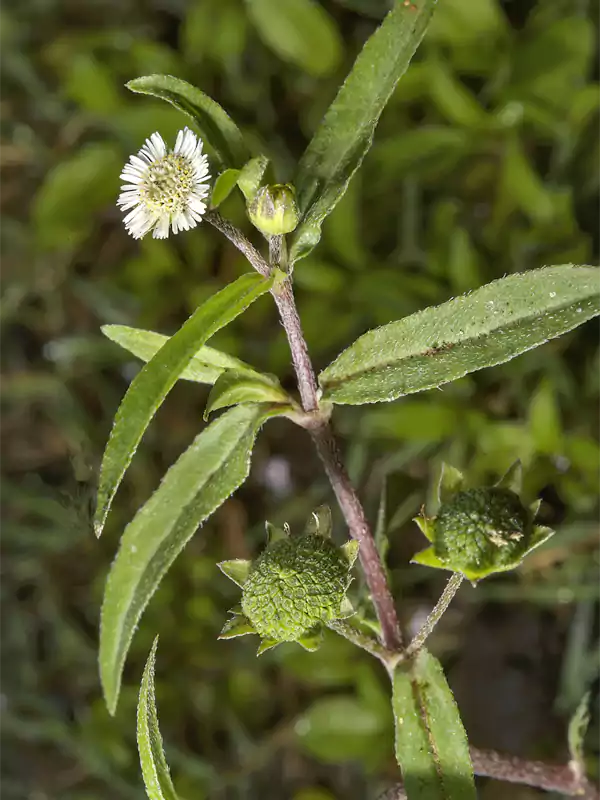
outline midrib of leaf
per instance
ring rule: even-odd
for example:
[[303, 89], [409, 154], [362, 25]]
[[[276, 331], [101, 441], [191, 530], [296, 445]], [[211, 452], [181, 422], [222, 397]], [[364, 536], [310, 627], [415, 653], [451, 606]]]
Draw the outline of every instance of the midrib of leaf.
[[[582, 312], [574, 311], [572, 327], [577, 327], [579, 316], [585, 321], [585, 308], [594, 309], [600, 305], [600, 283], [596, 297], [566, 300], [543, 312], [538, 311], [523, 315], [516, 313], [510, 318], [502, 320], [502, 325], [493, 325], [493, 316], [490, 316], [490, 324], [482, 330], [480, 324], [467, 319], [459, 321], [464, 328], [452, 341], [443, 341], [444, 323], [452, 322], [450, 306], [454, 305], [457, 317], [461, 312], [460, 305], [465, 305], [473, 295], [465, 295], [448, 301], [440, 306], [428, 308], [364, 334], [355, 344], [362, 340], [366, 343], [369, 336], [376, 340], [376, 334], [385, 330], [391, 333], [393, 326], [403, 327], [404, 340], [398, 342], [398, 347], [378, 360], [375, 354], [365, 367], [347, 368], [346, 374], [335, 375], [336, 362], [342, 359], [345, 351], [328, 367], [320, 375], [325, 394], [339, 386], [387, 370], [391, 373], [406, 370], [409, 364], [414, 367], [420, 360], [427, 361], [435, 357], [437, 366], [441, 367], [460, 359], [461, 352], [467, 346], [471, 347], [480, 342], [485, 342], [486, 350], [493, 350], [505, 343], [512, 333], [537, 321], [541, 326], [554, 314], [580, 308]], [[436, 342], [432, 329], [430, 346], [410, 351], [411, 332], [419, 335], [419, 322], [424, 319], [426, 327], [433, 312], [446, 306], [444, 319], [439, 321], [440, 335]], [[497, 302], [491, 289], [497, 283], [539, 272], [535, 270], [530, 273], [519, 273], [489, 284], [476, 291], [481, 294], [477, 301], [483, 306], [490, 302]], [[423, 391], [441, 385], [433, 377], [430, 383], [420, 385], [418, 391]], [[579, 268], [575, 267], [549, 267], [544, 269], [558, 271]], [[499, 360], [487, 364], [492, 366], [509, 359], [510, 355], [505, 358], [498, 353]], [[538, 346], [534, 343], [518, 352], [523, 353]], [[491, 300], [484, 300], [487, 292]], [[579, 269], [598, 269], [591, 267], [583, 267]], [[329, 377], [327, 373], [331, 369], [333, 374]], [[561, 293], [557, 290], [557, 301]], [[466, 366], [464, 374], [470, 371]], [[546, 341], [552, 338], [551, 333]]]
[[426, 733], [433, 759], [440, 787], [440, 791], [443, 792], [443, 779], [439, 754], [433, 734], [425, 697], [422, 692], [419, 680], [412, 675], [410, 681], [414, 698]]

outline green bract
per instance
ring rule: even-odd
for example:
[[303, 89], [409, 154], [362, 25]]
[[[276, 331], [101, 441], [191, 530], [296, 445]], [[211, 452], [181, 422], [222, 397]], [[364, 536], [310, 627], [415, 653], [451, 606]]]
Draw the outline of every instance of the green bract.
[[539, 501], [526, 508], [519, 495], [521, 476], [520, 464], [515, 464], [496, 486], [463, 490], [463, 476], [455, 469], [444, 464], [440, 481], [439, 498], [441, 505], [436, 517], [428, 517], [423, 514], [415, 520], [432, 545], [414, 557], [415, 562], [460, 573], [474, 582], [495, 572], [510, 570], [518, 566], [525, 556], [554, 533], [550, 528], [534, 525], [534, 519], [540, 505]]
[[236, 560], [223, 562], [218, 565], [225, 574], [242, 587], [242, 605], [231, 610], [233, 618], [225, 624], [219, 638], [227, 638], [256, 632], [262, 639], [259, 654], [282, 642], [297, 642], [310, 651], [316, 649], [320, 643], [323, 625], [333, 620], [345, 618], [354, 613], [346, 593], [352, 579], [350, 572], [358, 553], [358, 542], [350, 541], [339, 548], [330, 539], [329, 517], [323, 526], [323, 517], [315, 514], [317, 525], [298, 536], [290, 536], [288, 529], [281, 530], [268, 525], [269, 545], [255, 562]]

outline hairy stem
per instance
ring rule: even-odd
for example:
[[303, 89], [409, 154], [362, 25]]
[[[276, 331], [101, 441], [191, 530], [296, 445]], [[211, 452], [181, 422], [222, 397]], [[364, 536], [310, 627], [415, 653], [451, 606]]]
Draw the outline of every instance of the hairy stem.
[[205, 214], [204, 219], [214, 226], [218, 230], [225, 235], [246, 258], [255, 270], [266, 277], [270, 274], [270, 267], [263, 257], [247, 238], [236, 227], [226, 220], [215, 210], [210, 210]]
[[[401, 649], [402, 640], [394, 603], [371, 531], [361, 504], [344, 467], [336, 440], [326, 418], [318, 414], [319, 408], [316, 377], [312, 365], [295, 303], [290, 277], [273, 287], [272, 292], [289, 344], [303, 409], [308, 414], [314, 414], [314, 423], [308, 427], [351, 534], [360, 544], [360, 560], [381, 627], [383, 644], [388, 650], [397, 651]], [[204, 217], [231, 241], [246, 257], [252, 266], [261, 274], [268, 275], [272, 266], [280, 267], [279, 260], [285, 252], [283, 237], [272, 237], [270, 244], [270, 256], [273, 260], [270, 266], [242, 233], [213, 210]]]
[[[383, 644], [390, 650], [398, 650], [401, 646], [401, 636], [395, 608], [371, 530], [360, 502], [343, 464], [337, 443], [327, 419], [315, 417], [315, 426], [310, 426], [310, 432], [351, 534], [360, 544], [359, 554], [361, 563], [381, 627]], [[305, 412], [317, 412], [318, 406], [317, 382], [301, 327], [299, 316], [296, 307], [291, 283], [289, 277], [272, 292], [287, 336], [298, 383], [303, 408]]]
[[[584, 777], [578, 774], [571, 764], [558, 765], [540, 761], [531, 761], [510, 755], [505, 755], [489, 750], [481, 750], [471, 747], [470, 752], [475, 774], [506, 782], [530, 786], [549, 792], [557, 792], [567, 796], [579, 797], [583, 800], [599, 800], [600, 793], [594, 785]], [[380, 796], [379, 800], [405, 800], [406, 794], [402, 785], [398, 784]]]
[[325, 423], [311, 430], [312, 437], [349, 529], [350, 535], [360, 542], [359, 557], [381, 627], [383, 643], [387, 649], [394, 651], [401, 650], [402, 641], [394, 602], [387, 583], [386, 575], [362, 506], [343, 464], [337, 443], [329, 423]]
[[428, 616], [422, 627], [407, 647], [404, 655], [407, 658], [413, 655], [422, 647], [434, 628], [445, 612], [461, 584], [463, 580], [463, 576], [455, 572], [448, 582], [440, 598]]
[[288, 339], [303, 409], [306, 412], [316, 412], [318, 407], [317, 383], [305, 340], [302, 331], [299, 317], [294, 300], [291, 282], [289, 278], [284, 281], [272, 292], [279, 314], [280, 318]]
[[350, 623], [345, 620], [331, 620], [327, 623], [327, 627], [350, 641], [357, 646], [365, 650], [386, 664], [388, 663], [389, 655], [389, 651], [384, 647], [374, 638], [363, 632]]

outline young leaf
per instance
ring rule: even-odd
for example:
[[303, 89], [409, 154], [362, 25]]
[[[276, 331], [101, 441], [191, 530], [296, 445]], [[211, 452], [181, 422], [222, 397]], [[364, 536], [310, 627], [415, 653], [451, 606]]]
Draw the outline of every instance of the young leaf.
[[211, 207], [216, 208], [225, 201], [236, 185], [240, 174], [240, 170], [232, 168], [228, 168], [221, 172], [217, 178], [214, 185], [211, 198]]
[[251, 203], [254, 199], [269, 163], [269, 159], [263, 155], [259, 155], [246, 163], [240, 172], [238, 180], [238, 185], [248, 203]]
[[[201, 346], [178, 378], [206, 384], [213, 384], [224, 371], [231, 369], [252, 374], [256, 371], [251, 366], [236, 358], [207, 346]], [[162, 346], [171, 338], [156, 332], [121, 325], [111, 324], [102, 326], [101, 330], [106, 337], [117, 343], [145, 362], [150, 361]]]
[[187, 115], [195, 122], [202, 137], [212, 148], [223, 167], [241, 168], [249, 156], [248, 148], [238, 127], [218, 103], [187, 82], [169, 75], [156, 75], [142, 77], [129, 81], [126, 85], [132, 92], [154, 96], [165, 100]]
[[156, 636], [145, 667], [140, 689], [137, 712], [137, 738], [140, 761], [147, 797], [151, 800], [178, 800], [171, 778], [168, 766], [164, 755], [162, 739], [159, 728], [155, 698], [154, 679], [154, 669], [158, 638]]
[[228, 406], [247, 403], [261, 403], [266, 402], [290, 405], [291, 400], [274, 377], [257, 373], [250, 374], [233, 370], [226, 370], [217, 380], [209, 395], [204, 413], [204, 420], [208, 419], [211, 412]]
[[410, 665], [400, 665], [393, 675], [393, 696], [392, 703], [396, 729], [396, 757], [401, 768], [408, 797], [423, 800], [476, 800], [476, 794], [467, 738], [459, 716], [458, 709], [439, 662], [423, 648]]
[[247, 308], [252, 302], [271, 288], [274, 279], [265, 279], [254, 272], [243, 276], [213, 296], [197, 309], [176, 334], [172, 336], [138, 374], [132, 382], [118, 409], [111, 434], [105, 450], [101, 468], [97, 507], [94, 522], [96, 534], [101, 534], [113, 498], [125, 472], [149, 423], [166, 396], [198, 350], [215, 332], [226, 325]]
[[295, 182], [298, 192], [298, 205], [304, 217], [294, 234], [290, 254], [292, 262], [308, 254], [320, 239], [321, 224], [343, 195], [353, 174], [357, 170], [370, 147], [377, 122], [398, 81], [406, 70], [427, 28], [436, 0], [415, 0], [411, 3], [396, 2], [381, 25], [367, 42], [301, 159]]
[[497, 280], [475, 291], [365, 333], [318, 376], [324, 398], [339, 404], [359, 404], [392, 400], [404, 395], [436, 387], [482, 368], [502, 363], [574, 328], [600, 313], [600, 270], [591, 267], [564, 265], [543, 268]]
[[124, 530], [118, 553], [109, 572], [103, 601], [100, 634], [100, 673], [105, 699], [110, 713], [114, 713], [117, 704], [124, 662], [134, 631], [145, 608], [164, 575], [199, 525], [243, 483], [248, 474], [252, 448], [256, 434], [262, 423], [276, 412], [266, 406], [238, 406], [230, 410], [202, 431], [188, 449], [167, 472], [159, 487]]

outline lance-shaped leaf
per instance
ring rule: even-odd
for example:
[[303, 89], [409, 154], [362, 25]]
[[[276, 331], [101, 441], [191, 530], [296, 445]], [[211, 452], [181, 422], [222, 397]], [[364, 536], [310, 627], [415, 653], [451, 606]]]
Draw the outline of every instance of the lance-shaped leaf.
[[146, 664], [140, 688], [137, 712], [137, 738], [139, 755], [143, 778], [149, 800], [179, 800], [173, 785], [163, 749], [163, 742], [159, 728], [155, 698], [154, 677], [154, 669], [158, 638], [156, 636]]
[[112, 500], [125, 472], [149, 423], [166, 396], [199, 349], [214, 333], [230, 322], [271, 287], [273, 281], [253, 273], [244, 275], [209, 299], [197, 309], [176, 334], [172, 336], [138, 374], [132, 382], [117, 412], [109, 440], [102, 461], [94, 526], [97, 536], [101, 534]]
[[129, 81], [126, 85], [132, 92], [153, 96], [165, 100], [187, 115], [195, 122], [201, 136], [210, 146], [223, 167], [241, 168], [249, 157], [249, 150], [238, 127], [220, 105], [197, 88], [183, 80], [167, 75], [154, 74]]
[[462, 725], [456, 703], [438, 661], [423, 648], [412, 662], [398, 666], [393, 677], [393, 698], [392, 702], [396, 733], [395, 746], [397, 759], [402, 771], [407, 797], [419, 800], [476, 800], [473, 773], [466, 734]]
[[[197, 351], [178, 378], [206, 384], [213, 384], [225, 370], [233, 370], [254, 373], [255, 371], [251, 366], [236, 358], [208, 346], [202, 346]], [[162, 346], [168, 341], [170, 337], [159, 333], [122, 325], [103, 325], [101, 329], [104, 335], [145, 362], [150, 361]]]
[[227, 370], [218, 378], [209, 395], [204, 413], [204, 420], [208, 419], [210, 413], [218, 409], [237, 404], [266, 402], [289, 405], [292, 401], [280, 385], [276, 377], [258, 373], [250, 374], [233, 370]]
[[292, 262], [306, 255], [319, 241], [322, 222], [343, 195], [353, 174], [357, 170], [370, 147], [377, 122], [398, 81], [406, 70], [427, 28], [436, 0], [415, 0], [410, 3], [396, 2], [382, 24], [368, 40], [301, 159], [295, 182], [298, 192], [299, 208], [304, 217], [294, 234], [290, 254]]
[[600, 313], [600, 271], [593, 267], [565, 265], [544, 268], [520, 274], [514, 274], [486, 285], [476, 291], [365, 333], [320, 374], [319, 380], [325, 399], [342, 404], [359, 404], [393, 400], [403, 395], [434, 388], [479, 369], [502, 363], [574, 328]]
[[135, 629], [148, 602], [172, 563], [200, 524], [240, 486], [248, 475], [251, 451], [257, 431], [266, 418], [276, 413], [271, 407], [255, 406], [238, 406], [228, 411], [201, 432], [193, 443], [167, 472], [159, 487], [123, 532], [118, 553], [108, 576], [102, 608], [100, 638], [100, 673], [106, 702], [110, 712], [115, 713], [124, 662]]

